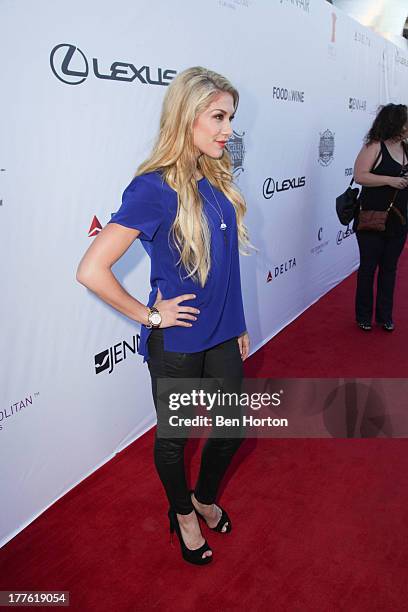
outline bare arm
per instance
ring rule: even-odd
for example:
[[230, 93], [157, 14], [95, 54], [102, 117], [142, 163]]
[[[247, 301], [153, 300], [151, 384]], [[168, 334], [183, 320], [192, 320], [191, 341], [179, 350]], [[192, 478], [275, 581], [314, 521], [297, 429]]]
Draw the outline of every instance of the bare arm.
[[[140, 234], [139, 230], [125, 227], [115, 223], [108, 223], [95, 239], [84, 255], [78, 267], [76, 279], [107, 303], [126, 316], [143, 324], [147, 324], [149, 311], [147, 307], [128, 293], [117, 280], [111, 270], [112, 265], [126, 252], [133, 242]], [[167, 300], [163, 300], [159, 290], [156, 305], [162, 317], [161, 327], [169, 327], [174, 325], [188, 327], [192, 327], [191, 323], [181, 320], [184, 319], [195, 321], [200, 310], [189, 306], [183, 306], [181, 302], [195, 298], [195, 294], [186, 294]]]
[[378, 175], [371, 173], [371, 170], [380, 150], [380, 142], [373, 142], [368, 145], [364, 145], [357, 156], [354, 167], [354, 179], [356, 183], [368, 187], [390, 186], [396, 189], [404, 189], [408, 184], [408, 178], [394, 177], [382, 175]]
[[114, 223], [110, 223], [99, 233], [84, 255], [78, 267], [76, 278], [79, 282], [95, 293], [103, 300], [123, 314], [134, 320], [144, 324], [148, 323], [147, 316], [149, 311], [147, 307], [129, 294], [117, 280], [111, 270], [111, 266], [126, 252], [133, 242], [140, 234], [139, 230], [124, 227]]

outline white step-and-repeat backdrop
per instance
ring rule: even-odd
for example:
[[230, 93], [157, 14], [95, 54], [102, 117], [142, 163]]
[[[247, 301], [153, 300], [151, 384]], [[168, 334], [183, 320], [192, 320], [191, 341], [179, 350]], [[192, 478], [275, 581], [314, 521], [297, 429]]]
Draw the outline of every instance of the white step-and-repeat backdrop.
[[[355, 269], [358, 261], [355, 237], [336, 220], [334, 197], [347, 187], [356, 154], [380, 103], [408, 102], [408, 56], [322, 0], [120, 0], [72, 0], [67, 6], [53, 0], [3, 0], [0, 6], [2, 27], [1, 45], [0, 242], [2, 264], [1, 341], [2, 360], [0, 418], [1, 489], [0, 542], [2, 546], [56, 500], [156, 423], [147, 367], [136, 353], [139, 326], [117, 313], [75, 281], [76, 268], [84, 251], [120, 204], [121, 194], [140, 162], [147, 156], [157, 130], [161, 103], [168, 84], [176, 73], [192, 65], [203, 65], [225, 74], [239, 89], [242, 101], [234, 123], [233, 153], [236, 180], [248, 200], [247, 226], [259, 253], [241, 259], [246, 317], [254, 351]], [[120, 282], [142, 302], [149, 293], [149, 260], [137, 240], [113, 269]]]

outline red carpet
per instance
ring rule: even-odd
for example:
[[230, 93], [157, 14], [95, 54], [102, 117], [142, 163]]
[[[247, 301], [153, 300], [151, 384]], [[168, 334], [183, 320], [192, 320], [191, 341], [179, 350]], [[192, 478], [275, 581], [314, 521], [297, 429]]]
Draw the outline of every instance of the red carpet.
[[392, 333], [383, 332], [382, 328], [375, 327], [372, 332], [363, 332], [356, 327], [354, 312], [354, 295], [356, 283], [356, 274], [352, 275], [327, 294], [287, 327], [247, 361], [245, 373], [247, 377], [270, 377], [283, 378], [297, 377], [314, 378], [333, 377], [406, 378], [408, 374], [408, 319], [407, 315], [408, 303], [408, 247], [406, 246], [400, 260], [395, 293], [394, 320], [397, 330]]
[[[220, 502], [232, 516], [233, 532], [227, 535], [204, 531], [214, 551], [214, 563], [204, 567], [193, 567], [181, 560], [177, 539], [174, 548], [169, 544], [166, 501], [152, 461], [152, 430], [70, 492], [0, 550], [0, 590], [70, 590], [72, 611], [126, 611], [255, 610], [302, 612], [398, 611], [407, 609], [408, 532], [407, 441], [378, 439], [356, 440], [246, 440], [238, 452], [224, 482]], [[296, 377], [351, 376], [407, 376], [407, 325], [405, 317], [408, 289], [400, 282], [396, 293], [396, 333], [388, 335], [380, 329], [368, 334], [359, 331], [353, 323], [354, 276], [329, 293], [247, 362], [246, 376]], [[191, 440], [187, 454], [196, 476], [200, 444]], [[408, 272], [406, 250], [399, 274], [400, 281]]]

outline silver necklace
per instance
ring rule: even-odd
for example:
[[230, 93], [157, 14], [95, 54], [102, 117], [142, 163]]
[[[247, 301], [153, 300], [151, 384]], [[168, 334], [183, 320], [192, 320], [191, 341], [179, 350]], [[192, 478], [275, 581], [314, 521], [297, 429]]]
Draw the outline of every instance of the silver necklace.
[[225, 224], [223, 216], [222, 209], [218, 201], [212, 188], [211, 183], [207, 181], [209, 185], [213, 195], [218, 208], [218, 211], [213, 205], [204, 194], [200, 192], [200, 193], [211, 207], [213, 208], [220, 218], [221, 223], [220, 225], [220, 229], [224, 231], [227, 229], [227, 225]]

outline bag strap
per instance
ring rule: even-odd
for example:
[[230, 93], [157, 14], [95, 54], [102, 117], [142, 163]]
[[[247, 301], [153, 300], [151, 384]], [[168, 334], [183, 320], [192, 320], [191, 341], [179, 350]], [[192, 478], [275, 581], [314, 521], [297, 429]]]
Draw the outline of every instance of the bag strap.
[[[402, 167], [406, 166], [405, 165], [406, 152], [405, 147], [405, 143], [402, 142], [404, 141], [401, 141], [403, 152]], [[399, 189], [396, 189], [393, 196], [390, 206], [388, 210], [392, 207], [397, 196]]]
[[[388, 212], [392, 209], [394, 213], [398, 216], [402, 224], [405, 225], [405, 220], [402, 214], [401, 213], [394, 205], [395, 200], [400, 189], [396, 189], [393, 196], [392, 200], [387, 210]], [[402, 140], [401, 142], [403, 150], [403, 154], [402, 167], [406, 166], [405, 165], [405, 159], [407, 155], [406, 154], [405, 144]]]
[[[405, 166], [404, 160], [408, 157], [406, 146], [406, 143], [402, 140], [401, 142], [403, 150], [403, 161], [402, 165]], [[407, 158], [407, 162], [408, 162], [408, 160]]]
[[401, 213], [397, 208], [393, 206], [391, 210], [393, 212], [398, 216], [400, 221], [402, 225], [404, 225], [406, 224], [406, 220], [405, 219]]
[[[373, 170], [376, 165], [378, 160], [382, 154], [382, 149], [380, 145], [380, 150], [370, 170], [370, 172]], [[354, 181], [354, 174], [349, 185], [349, 187], [351, 187]]]
[[402, 167], [403, 169], [407, 164], [408, 166], [408, 156], [406, 147], [406, 143], [403, 141], [401, 141], [402, 146], [403, 150], [403, 154]]

